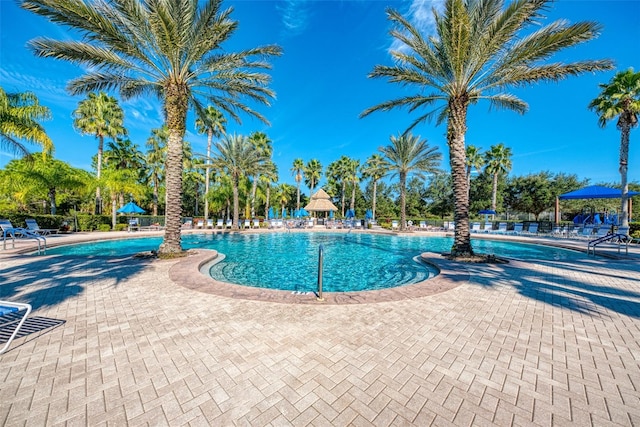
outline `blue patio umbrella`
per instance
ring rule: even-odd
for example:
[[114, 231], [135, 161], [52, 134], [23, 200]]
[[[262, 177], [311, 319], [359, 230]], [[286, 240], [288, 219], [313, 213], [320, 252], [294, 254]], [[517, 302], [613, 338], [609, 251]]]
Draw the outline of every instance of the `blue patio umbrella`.
[[268, 211], [268, 219], [273, 219], [275, 218], [274, 213], [273, 207], [270, 207]]
[[329, 214], [329, 218], [332, 219], [334, 218], [334, 211], [330, 211]]
[[145, 211], [132, 201], [123, 206], [123, 207], [117, 210], [117, 213], [132, 214], [144, 213]]
[[287, 217], [288, 213], [287, 214], [287, 210], [288, 209], [284, 208], [282, 210], [282, 217], [283, 219]]
[[373, 218], [372, 210], [371, 209], [367, 209], [369, 210], [366, 210], [365, 215], [365, 219], [367, 219], [368, 220]]
[[300, 215], [301, 217], [305, 217], [309, 216], [309, 213], [303, 208], [301, 208], [300, 211]]
[[346, 214], [346, 218], [353, 218], [355, 217], [355, 213], [353, 209], [349, 209]]

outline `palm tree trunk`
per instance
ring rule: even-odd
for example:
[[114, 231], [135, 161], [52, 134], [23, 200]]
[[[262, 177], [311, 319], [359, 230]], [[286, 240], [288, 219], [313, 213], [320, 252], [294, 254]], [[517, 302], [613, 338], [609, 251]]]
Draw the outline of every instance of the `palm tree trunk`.
[[112, 225], [112, 229], [115, 230], [116, 229], [117, 217], [117, 195], [116, 197], [115, 195], [111, 197], [111, 207]]
[[296, 177], [297, 189], [297, 209], [299, 212], [300, 208], [300, 186], [301, 176], [297, 175]]
[[493, 177], [492, 194], [492, 200], [491, 209], [495, 211], [496, 211], [497, 205], [497, 197], [498, 177], [498, 173], [494, 173]]
[[[98, 135], [98, 142], [97, 165], [97, 178], [99, 182], [101, 175], [102, 164], [103, 152], [103, 146], [104, 138], [102, 135]], [[95, 210], [95, 214], [101, 214], [102, 210], [102, 204], [100, 184], [98, 183], [96, 190]]]
[[238, 227], [239, 215], [239, 176], [233, 176], [232, 181], [233, 179], [233, 217], [232, 230], [236, 230], [240, 228]]
[[453, 256], [473, 255], [471, 243], [469, 224], [469, 193], [467, 185], [466, 168], [466, 152], [465, 148], [466, 120], [468, 101], [467, 97], [460, 98], [452, 98], [449, 103], [449, 114], [447, 124], [447, 141], [449, 148], [450, 165], [453, 182], [454, 202], [454, 219], [455, 223], [454, 242], [451, 252]]
[[211, 149], [213, 133], [213, 129], [208, 129], [206, 164], [207, 166], [205, 170], [205, 184], [204, 207], [204, 213], [205, 225], [209, 216], [209, 212], [208, 195], [210, 183], [210, 167], [209, 169], [210, 161]]
[[406, 181], [406, 172], [399, 172], [400, 190], [400, 224], [399, 231], [405, 231], [406, 229]]
[[57, 208], [56, 203], [55, 196], [56, 198], [56, 191], [55, 187], [49, 189], [49, 193], [50, 211], [51, 215], [56, 215]]
[[153, 216], [157, 216], [158, 214], [158, 201], [159, 197], [158, 190], [158, 177], [154, 173], [153, 180]]
[[376, 215], [376, 207], [377, 187], [377, 180], [374, 180], [373, 183], [373, 189], [372, 208], [372, 220], [375, 221]]
[[628, 196], [628, 163], [629, 141], [631, 125], [625, 121], [624, 123], [620, 123], [621, 133], [620, 156], [620, 163], [619, 170], [621, 177], [621, 186], [622, 190], [621, 201], [621, 212], [620, 225], [624, 227], [629, 227]]
[[345, 202], [344, 204], [345, 196], [345, 190], [346, 184], [344, 180], [342, 181], [341, 194], [341, 211], [343, 218], [345, 215]]
[[187, 89], [172, 84], [165, 87], [165, 101], [166, 121], [168, 132], [166, 166], [166, 186], [165, 229], [164, 240], [159, 249], [159, 254], [174, 254], [182, 252], [181, 241], [182, 188], [183, 148], [183, 139], [185, 131], [187, 104]]
[[352, 192], [350, 205], [350, 209], [355, 211], [355, 204], [356, 186], [356, 182], [352, 183]]
[[251, 196], [251, 218], [255, 217], [255, 204], [257, 189], [258, 182], [259, 176], [255, 175], [252, 183]]
[[270, 185], [271, 184], [267, 183], [266, 188], [265, 208], [264, 218], [268, 220], [268, 213], [270, 201]]

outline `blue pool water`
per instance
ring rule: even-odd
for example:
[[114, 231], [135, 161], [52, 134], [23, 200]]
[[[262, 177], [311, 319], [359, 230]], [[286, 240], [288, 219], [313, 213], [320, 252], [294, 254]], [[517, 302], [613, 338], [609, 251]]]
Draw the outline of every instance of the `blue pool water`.
[[[414, 259], [424, 251], [445, 252], [451, 249], [452, 238], [427, 236], [405, 237], [371, 234], [305, 233], [221, 234], [192, 234], [183, 236], [182, 241], [184, 249], [201, 248], [214, 249], [225, 256], [223, 260], [210, 267], [209, 274], [217, 280], [248, 286], [305, 292], [317, 290], [318, 248], [322, 245], [324, 253], [323, 290], [329, 292], [340, 292], [381, 289], [419, 282], [437, 274], [434, 268]], [[123, 256], [157, 249], [162, 241], [161, 237], [105, 241], [48, 249], [48, 254], [95, 256]], [[574, 259], [585, 256], [581, 253], [546, 246], [487, 240], [473, 240], [473, 247], [476, 252], [520, 259]]]

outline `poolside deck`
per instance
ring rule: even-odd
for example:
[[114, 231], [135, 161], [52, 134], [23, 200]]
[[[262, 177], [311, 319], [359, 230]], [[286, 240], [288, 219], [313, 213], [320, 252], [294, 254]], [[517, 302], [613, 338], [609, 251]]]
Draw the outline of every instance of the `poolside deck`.
[[[640, 247], [634, 245], [625, 259], [592, 257], [580, 262], [546, 262], [458, 266], [456, 286], [446, 291], [413, 298], [365, 304], [287, 304], [231, 298], [192, 290], [175, 283], [176, 273], [187, 261], [128, 257], [106, 261], [100, 258], [31, 257], [18, 254], [27, 244], [21, 241], [15, 250], [0, 251], [0, 298], [28, 302], [34, 306], [29, 334], [15, 341], [9, 351], [0, 356], [0, 425], [227, 425], [277, 426], [300, 425], [330, 426], [355, 425], [640, 425]], [[88, 239], [96, 236], [78, 234], [48, 238], [50, 245]], [[142, 234], [109, 233], [110, 238]], [[587, 246], [585, 241], [561, 244]]]

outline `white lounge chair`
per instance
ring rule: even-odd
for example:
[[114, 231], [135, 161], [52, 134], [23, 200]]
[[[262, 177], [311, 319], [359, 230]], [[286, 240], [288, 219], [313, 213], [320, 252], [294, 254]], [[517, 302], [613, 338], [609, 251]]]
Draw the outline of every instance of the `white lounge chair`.
[[0, 350], [0, 354], [4, 353], [9, 347], [12, 342], [25, 322], [32, 309], [30, 304], [5, 301], [0, 301], [0, 325], [3, 332], [4, 332], [5, 328], [10, 328], [15, 324], [13, 331], [4, 345]]
[[472, 226], [470, 231], [473, 233], [477, 233], [480, 232], [480, 224], [479, 222], [475, 222], [471, 224], [473, 225]]
[[398, 230], [399, 226], [399, 222], [396, 220], [392, 220], [391, 227], [393, 231]]
[[209, 229], [213, 229], [214, 227], [213, 219], [209, 218], [208, 220], [207, 218], [207, 223], [206, 228]]
[[43, 236], [35, 233], [23, 228], [18, 227], [14, 227], [10, 221], [6, 219], [2, 219], [0, 222], [0, 229], [2, 230], [3, 242], [3, 249], [6, 249], [6, 242], [8, 238], [12, 238], [13, 244], [14, 249], [15, 247], [15, 239], [33, 239], [37, 241], [38, 245], [38, 254], [42, 250], [41, 243], [44, 245], [44, 250], [46, 253], [46, 238]]
[[493, 223], [489, 221], [485, 221], [483, 224], [481, 231], [487, 233], [492, 232], [493, 230]]
[[419, 222], [419, 229], [422, 230], [426, 230], [428, 228], [426, 223], [427, 222], [423, 220]]
[[220, 229], [224, 228], [224, 220], [222, 219], [217, 219], [216, 228], [220, 228]]
[[248, 229], [250, 228], [251, 222], [249, 219], [245, 219], [243, 225], [244, 223], [243, 228]]
[[253, 228], [260, 228], [260, 220], [256, 218], [257, 219], [253, 219]]
[[204, 220], [202, 219], [198, 219], [196, 222], [196, 228], [201, 229], [205, 228], [204, 227]]
[[231, 228], [232, 226], [232, 218], [231, 220], [230, 218], [226, 220], [226, 228]]
[[59, 230], [57, 229], [44, 229], [40, 228], [36, 220], [34, 219], [26, 219], [25, 221], [28, 230], [33, 232], [36, 234], [45, 236], [46, 235], [53, 234], [57, 234]]

